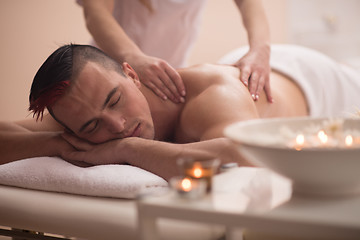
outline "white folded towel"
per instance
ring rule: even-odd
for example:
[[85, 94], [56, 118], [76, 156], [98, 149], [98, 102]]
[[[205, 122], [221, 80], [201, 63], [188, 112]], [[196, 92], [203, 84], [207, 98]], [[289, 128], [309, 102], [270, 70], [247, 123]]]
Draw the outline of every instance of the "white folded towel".
[[95, 196], [123, 198], [134, 198], [141, 194], [155, 193], [167, 189], [168, 183], [160, 177], [142, 169], [133, 166], [125, 165], [101, 165], [89, 167], [79, 167], [67, 162], [60, 158], [54, 157], [38, 157], [36, 158], [31, 158], [0, 165], [0, 184], [32, 189], [75, 194]]

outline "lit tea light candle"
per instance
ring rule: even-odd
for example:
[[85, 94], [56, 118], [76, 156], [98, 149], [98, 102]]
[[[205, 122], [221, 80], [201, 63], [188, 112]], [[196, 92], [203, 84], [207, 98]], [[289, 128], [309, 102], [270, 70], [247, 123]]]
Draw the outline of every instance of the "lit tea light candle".
[[185, 178], [181, 180], [181, 189], [186, 192], [187, 192], [191, 191], [192, 187], [192, 184], [190, 179], [189, 178]]
[[178, 164], [181, 168], [182, 174], [191, 179], [203, 179], [206, 181], [207, 185], [207, 189], [208, 193], [211, 189], [212, 183], [212, 178], [215, 174], [219, 165], [220, 161], [218, 159], [214, 159], [202, 161], [194, 161], [190, 159], [179, 159]]
[[299, 134], [299, 136], [298, 134], [295, 140], [295, 149], [297, 150], [301, 150], [303, 147], [305, 143], [305, 136], [303, 134]]
[[192, 169], [193, 173], [192, 175], [196, 178], [200, 178], [203, 177], [204, 173], [203, 169], [202, 169], [200, 164], [199, 163], [195, 163], [194, 166], [193, 171]]
[[179, 197], [189, 199], [196, 199], [200, 198], [204, 196], [206, 192], [206, 182], [202, 179], [192, 179], [187, 177], [183, 177], [177, 176], [170, 179], [170, 185], [172, 189], [176, 192]]
[[347, 135], [345, 138], [345, 144], [347, 147], [351, 147], [352, 146], [354, 141], [353, 142], [353, 137], [351, 135]]

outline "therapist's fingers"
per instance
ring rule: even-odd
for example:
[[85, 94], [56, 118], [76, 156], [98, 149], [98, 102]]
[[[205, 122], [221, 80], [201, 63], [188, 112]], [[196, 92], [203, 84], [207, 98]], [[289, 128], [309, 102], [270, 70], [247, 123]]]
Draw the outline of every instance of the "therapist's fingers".
[[164, 61], [160, 63], [160, 71], [158, 71], [157, 75], [160, 82], [159, 81], [155, 81], [153, 82], [155, 86], [171, 100], [176, 103], [184, 102], [185, 90], [185, 88], [182, 80], [181, 77], [178, 72], [167, 63]]
[[246, 66], [242, 68], [240, 68], [240, 79], [246, 87], [247, 86], [249, 85], [249, 79], [251, 75], [251, 68], [247, 66]]
[[268, 102], [271, 103], [273, 102], [270, 85], [269, 78], [263, 74], [264, 75], [261, 75], [257, 72], [255, 72], [251, 74], [249, 86], [249, 90], [252, 97], [256, 102], [259, 98], [260, 92], [264, 89], [266, 97]]
[[184, 98], [181, 95], [172, 79], [171, 80], [170, 76], [165, 73], [165, 72], [159, 76], [160, 81], [161, 80], [163, 88], [164, 87], [166, 88], [161, 90], [163, 90], [165, 94], [170, 92], [170, 94], [167, 94], [167, 97], [176, 103], [184, 102]]
[[266, 95], [267, 99], [268, 102], [273, 103], [274, 101], [272, 95], [270, 86], [270, 82], [268, 78], [267, 80], [265, 80], [264, 90]]
[[253, 100], [257, 101], [259, 98], [259, 92], [258, 90], [259, 86], [258, 86], [260, 78], [259, 74], [256, 72], [252, 72], [250, 76], [249, 84], [248, 89], [249, 87], [249, 91], [253, 99]]
[[264, 88], [265, 84], [265, 77], [261, 75], [258, 78], [257, 85], [255, 93], [255, 97], [257, 101], [258, 100], [260, 93]]
[[168, 65], [167, 65], [165, 69], [166, 74], [168, 75], [171, 81], [173, 86], [175, 86], [171, 88], [176, 92], [182, 97], [185, 97], [186, 93], [185, 87], [182, 79], [180, 75], [175, 69]]
[[158, 76], [155, 76], [155, 77], [147, 79], [147, 81], [143, 81], [144, 84], [149, 88], [158, 96], [162, 99], [165, 100], [169, 99], [174, 100], [175, 98], [170, 91], [165, 85], [162, 81]]
[[149, 66], [145, 67], [141, 70], [139, 70], [141, 78], [141, 82], [149, 88], [157, 95], [164, 100], [170, 99], [172, 102], [179, 103], [184, 101], [185, 88], [182, 80], [180, 76], [175, 69], [174, 69], [166, 62], [162, 60], [156, 59], [156, 61], [151, 63]]

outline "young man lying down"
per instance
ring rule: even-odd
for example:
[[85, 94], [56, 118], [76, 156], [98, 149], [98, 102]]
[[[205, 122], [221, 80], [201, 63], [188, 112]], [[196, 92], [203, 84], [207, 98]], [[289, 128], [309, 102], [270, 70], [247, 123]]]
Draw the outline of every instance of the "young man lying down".
[[[162, 100], [142, 84], [135, 71], [125, 62], [120, 65], [94, 47], [79, 45], [66, 45], [56, 50], [44, 63], [36, 74], [32, 85], [30, 97], [30, 109], [38, 121], [31, 119], [11, 123], [1, 122], [1, 163], [37, 156], [60, 156], [66, 160], [85, 162], [91, 164], [130, 164], [147, 170], [167, 179], [177, 173], [176, 160], [181, 157], [191, 157], [195, 159], [219, 158], [223, 163], [237, 161], [241, 166], [250, 165], [238, 153], [230, 141], [223, 136], [223, 129], [231, 123], [258, 118], [306, 116], [330, 116], [341, 115], [355, 105], [360, 106], [360, 98], [356, 96], [360, 90], [360, 74], [336, 63], [324, 56], [311, 50], [292, 46], [284, 46], [274, 47], [275, 64], [283, 68], [287, 75], [272, 70], [271, 77], [271, 86], [274, 103], [268, 103], [265, 96], [260, 96], [259, 101], [254, 102], [247, 89], [239, 80], [239, 69], [231, 66], [203, 64], [179, 70], [187, 91], [186, 102], [179, 104]], [[46, 107], [50, 114], [42, 115]]]

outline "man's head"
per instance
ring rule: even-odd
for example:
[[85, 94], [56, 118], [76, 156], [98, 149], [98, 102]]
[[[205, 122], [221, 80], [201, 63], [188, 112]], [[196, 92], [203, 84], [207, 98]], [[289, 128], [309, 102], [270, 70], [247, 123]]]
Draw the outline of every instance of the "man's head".
[[53, 117], [60, 123], [80, 137], [95, 143], [104, 142], [112, 139], [133, 136], [147, 138], [154, 138], [153, 124], [148, 104], [140, 89], [141, 84], [135, 72], [128, 63], [119, 64], [95, 47], [84, 45], [64, 45], [51, 54], [38, 71], [35, 77], [31, 88], [29, 108], [37, 118], [42, 117], [43, 112], [46, 107]]

